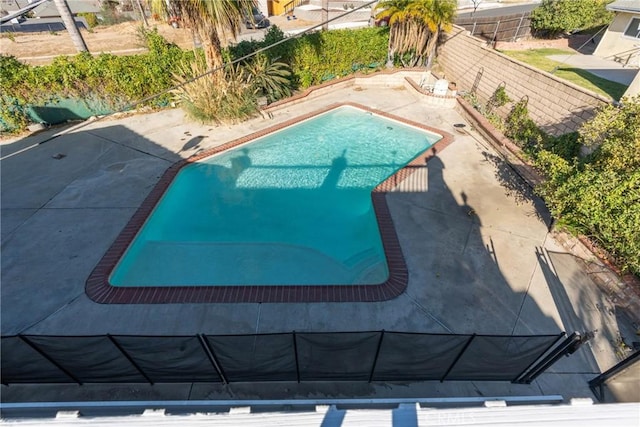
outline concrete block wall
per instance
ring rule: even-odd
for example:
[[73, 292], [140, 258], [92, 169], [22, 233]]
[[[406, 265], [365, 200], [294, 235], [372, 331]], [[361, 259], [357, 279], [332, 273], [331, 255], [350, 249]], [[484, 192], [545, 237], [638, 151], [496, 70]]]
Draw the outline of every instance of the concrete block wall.
[[[596, 108], [609, 102], [609, 99], [558, 78], [549, 73], [535, 69], [521, 62], [508, 57], [494, 50], [483, 40], [471, 36], [462, 27], [455, 27], [447, 36], [439, 51], [438, 62], [442, 68], [446, 79], [457, 83], [458, 89], [464, 91], [474, 91], [481, 101], [486, 102], [500, 85], [504, 85], [508, 95], [514, 102], [528, 96], [528, 108], [530, 117], [545, 131], [553, 135], [559, 135], [577, 130], [580, 125], [594, 116]], [[509, 108], [504, 108], [499, 111], [504, 115], [508, 114]]]

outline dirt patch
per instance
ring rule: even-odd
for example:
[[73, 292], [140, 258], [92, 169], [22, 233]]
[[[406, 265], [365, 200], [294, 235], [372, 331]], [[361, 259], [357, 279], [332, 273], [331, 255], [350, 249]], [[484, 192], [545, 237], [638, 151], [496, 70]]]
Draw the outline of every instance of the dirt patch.
[[569, 50], [579, 50], [580, 53], [589, 54], [589, 49], [594, 50], [596, 42], [590, 43], [591, 35], [576, 34], [571, 36], [554, 39], [538, 39], [532, 38], [520, 40], [513, 42], [504, 42], [506, 41], [497, 42], [495, 48], [499, 50], [522, 50], [550, 48]]
[[[3, 34], [0, 39], [0, 52], [4, 55], [12, 55], [24, 62], [33, 65], [44, 65], [52, 62], [55, 57], [61, 55], [75, 55], [77, 52], [71, 40], [66, 31], [58, 32], [22, 33]], [[111, 26], [97, 27], [92, 31], [81, 30], [82, 35], [91, 53], [97, 54], [104, 52], [120, 55], [125, 55], [146, 52], [145, 47], [139, 36], [141, 26], [140, 22], [128, 22]], [[167, 24], [160, 22], [152, 23], [152, 28], [156, 28], [165, 39], [176, 44], [182, 48], [189, 49], [193, 48], [193, 37], [190, 29], [182, 28], [176, 29]], [[284, 31], [298, 29], [311, 26], [317, 23], [300, 19], [288, 21], [285, 17], [270, 17], [271, 22]], [[241, 34], [251, 37], [257, 30], [247, 30], [243, 28]]]
[[[78, 53], [66, 31], [61, 32], [23, 33], [13, 33], [10, 38], [4, 35], [0, 41], [2, 54], [14, 56], [24, 62], [34, 65], [41, 65], [49, 63], [58, 55], [73, 55]], [[81, 30], [82, 35], [91, 53], [109, 52], [116, 54], [133, 54], [147, 51], [139, 36], [140, 24], [136, 22], [129, 22], [106, 27], [96, 27], [92, 32]], [[190, 30], [184, 29], [175, 29], [168, 25], [158, 25], [157, 28], [160, 34], [169, 41], [175, 43], [184, 48], [189, 48], [193, 46], [193, 41]]]

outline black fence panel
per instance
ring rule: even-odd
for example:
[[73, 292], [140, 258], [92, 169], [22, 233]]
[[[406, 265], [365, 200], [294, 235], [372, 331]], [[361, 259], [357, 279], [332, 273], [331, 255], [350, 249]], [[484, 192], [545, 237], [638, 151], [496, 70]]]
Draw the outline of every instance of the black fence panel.
[[372, 380], [376, 381], [421, 380], [440, 380], [445, 374], [469, 339], [469, 336], [461, 335], [434, 335], [411, 333], [385, 332]]
[[27, 336], [26, 338], [40, 349], [81, 382], [103, 383], [124, 382], [144, 382], [145, 379], [106, 336], [63, 337], [59, 336]]
[[3, 383], [61, 383], [74, 382], [74, 380], [39, 353], [31, 347], [18, 336], [10, 336], [8, 337], [2, 337], [0, 344], [0, 370]]
[[136, 383], [278, 381], [380, 381], [481, 380], [522, 382], [532, 369], [536, 370], [534, 377], [553, 363], [557, 357], [574, 352], [577, 347], [557, 342], [562, 335], [516, 336], [451, 335], [376, 331], [372, 332], [304, 333], [264, 334], [217, 336], [65, 336], [2, 336], [1, 347], [1, 383]]
[[372, 369], [381, 332], [348, 332], [344, 333], [300, 333], [296, 334], [300, 380], [317, 381], [327, 380], [350, 381], [368, 381]]
[[143, 372], [154, 382], [221, 382], [221, 379], [208, 357], [197, 336], [173, 337], [113, 336], [115, 340]]
[[297, 381], [297, 376], [293, 336], [290, 332], [286, 334], [259, 335], [219, 336], [205, 336], [224, 374], [229, 382], [240, 381]]
[[465, 380], [512, 381], [532, 364], [558, 339], [558, 335], [551, 335], [547, 336], [475, 336], [468, 347], [446, 377], [447, 380]]

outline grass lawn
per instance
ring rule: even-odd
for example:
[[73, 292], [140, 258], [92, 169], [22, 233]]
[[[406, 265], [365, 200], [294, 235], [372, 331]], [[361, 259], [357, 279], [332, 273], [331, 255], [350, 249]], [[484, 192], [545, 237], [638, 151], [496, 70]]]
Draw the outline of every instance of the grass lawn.
[[627, 89], [626, 85], [604, 79], [586, 71], [578, 68], [574, 68], [566, 64], [546, 58], [547, 56], [554, 55], [571, 55], [575, 51], [562, 49], [546, 48], [534, 49], [518, 51], [502, 51], [503, 54], [526, 63], [539, 69], [552, 73], [558, 77], [600, 94], [619, 100]]

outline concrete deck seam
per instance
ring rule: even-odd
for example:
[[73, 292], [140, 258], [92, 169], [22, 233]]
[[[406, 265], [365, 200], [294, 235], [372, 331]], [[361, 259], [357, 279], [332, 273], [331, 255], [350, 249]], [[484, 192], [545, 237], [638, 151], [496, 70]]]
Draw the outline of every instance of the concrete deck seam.
[[534, 384], [535, 387], [537, 387], [541, 394], [544, 395], [544, 391], [543, 391], [542, 387], [537, 379], [535, 379], [532, 384]]
[[[528, 296], [529, 291], [535, 274], [539, 267], [539, 263], [536, 262], [533, 270], [528, 281], [527, 287], [523, 296], [522, 299], [511, 333], [512, 336], [516, 328], [520, 319], [524, 305]], [[549, 233], [546, 233], [542, 245], [543, 251], [547, 240]]]
[[461, 254], [462, 255], [465, 253], [467, 248], [472, 234], [474, 229], [473, 225], [474, 225], [473, 219], [471, 219], [470, 224], [470, 226], [468, 230], [467, 237], [465, 241], [464, 245], [462, 249]]
[[189, 390], [187, 394], [187, 400], [191, 400], [194, 385], [193, 381], [190, 385]]
[[21, 330], [18, 334], [23, 334], [40, 323], [47, 320], [47, 319], [56, 314], [64, 309], [68, 306], [72, 304], [85, 294], [83, 289], [78, 295], [67, 302], [54, 311], [48, 314], [42, 318], [34, 322]]
[[87, 207], [51, 207], [33, 208], [39, 211], [44, 210], [55, 210], [59, 211], [66, 210], [74, 211], [89, 210], [111, 210], [130, 209], [134, 209], [134, 210], [139, 208], [139, 206], [120, 206], [116, 207], [106, 206], [97, 206], [93, 207], [89, 206]]
[[[59, 195], [67, 189], [68, 185], [77, 179], [78, 178], [75, 178], [70, 181], [63, 187], [57, 192], [53, 195], [37, 209], [36, 213], [43, 209], [45, 209], [47, 205]], [[94, 162], [99, 160], [104, 156], [107, 154], [108, 150], [106, 150], [103, 152], [94, 159], [93, 158]], [[99, 138], [104, 139], [106, 138], [103, 138], [98, 136]]]
[[260, 322], [261, 312], [262, 303], [258, 303], [258, 311], [256, 321], [256, 326], [255, 333], [258, 334], [259, 332], [259, 326]]
[[[13, 208], [14, 209], [24, 209], [33, 210], [33, 213], [26, 218], [16, 227], [6, 235], [2, 237], [2, 241], [1, 242], [2, 244], [6, 242], [15, 233], [28, 221], [37, 213], [38, 213], [41, 208]], [[2, 210], [11, 210], [12, 208], [2, 208]]]
[[93, 136], [120, 146], [152, 157], [165, 161], [171, 165], [175, 162], [165, 158], [146, 151], [135, 148], [124, 144], [94, 133], [89, 130], [88, 129], [87, 133]]
[[[528, 240], [531, 241], [536, 241], [536, 239], [530, 236], [520, 234], [512, 232], [513, 231], [506, 230], [499, 227], [491, 226], [493, 227], [479, 226], [480, 230], [482, 231], [482, 229], [499, 231], [500, 232], [507, 233], [515, 237]], [[546, 242], [546, 238], [545, 238], [541, 244], [545, 242]]]
[[448, 327], [434, 315], [421, 304], [420, 304], [416, 298], [407, 291], [406, 290], [406, 295], [410, 298], [413, 304], [417, 306], [420, 311], [421, 311], [434, 321], [443, 328], [450, 333], [456, 333]]
[[[439, 214], [440, 215], [448, 216], [451, 214], [443, 210], [437, 209], [427, 206], [422, 206], [417, 204], [413, 202], [409, 202], [407, 203], [411, 205], [411, 207], [421, 210], [423, 210]], [[469, 219], [468, 221], [472, 226], [473, 224], [473, 219]], [[399, 192], [394, 192], [397, 193], [404, 193], [401, 191], [397, 191]]]

